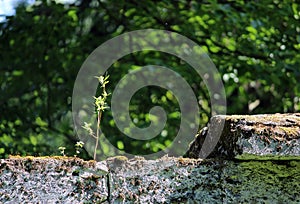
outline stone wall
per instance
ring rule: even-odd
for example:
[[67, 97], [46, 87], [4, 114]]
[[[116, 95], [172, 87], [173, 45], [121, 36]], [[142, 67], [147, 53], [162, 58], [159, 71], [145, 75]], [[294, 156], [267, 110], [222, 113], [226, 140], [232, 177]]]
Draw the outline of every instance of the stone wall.
[[[146, 160], [141, 157], [131, 159], [121, 156], [110, 158], [104, 161], [84, 161], [78, 158], [62, 157], [11, 157], [7, 159], [2, 159], [0, 163], [0, 203], [300, 203], [300, 153], [299, 149], [300, 131], [300, 115], [294, 114], [287, 114], [283, 115], [271, 115], [249, 116], [215, 116], [206, 128], [200, 132], [191, 145], [187, 156], [196, 158], [176, 158], [166, 156], [156, 160]], [[222, 119], [225, 125], [222, 133], [214, 151], [205, 159], [201, 159], [201, 148], [205, 139], [212, 136], [211, 132]], [[279, 144], [283, 148], [278, 148]]]

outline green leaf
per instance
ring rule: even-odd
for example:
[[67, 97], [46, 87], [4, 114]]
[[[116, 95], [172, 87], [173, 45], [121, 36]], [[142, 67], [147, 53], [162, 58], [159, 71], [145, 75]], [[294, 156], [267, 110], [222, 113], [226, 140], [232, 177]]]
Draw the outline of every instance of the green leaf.
[[117, 145], [118, 149], [123, 150], [124, 148], [124, 143], [121, 141], [117, 141]]
[[254, 27], [250, 26], [249, 26], [245, 28], [247, 29], [246, 30], [253, 34], [257, 35], [258, 32], [257, 31]]

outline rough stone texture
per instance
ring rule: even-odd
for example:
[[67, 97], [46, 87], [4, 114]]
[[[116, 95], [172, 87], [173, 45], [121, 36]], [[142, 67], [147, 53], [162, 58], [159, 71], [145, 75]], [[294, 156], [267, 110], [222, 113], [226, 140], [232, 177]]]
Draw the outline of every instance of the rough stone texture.
[[6, 160], [1, 160], [0, 181], [0, 203], [300, 203], [300, 157], [287, 160], [277, 159], [273, 160], [269, 158], [265, 161], [248, 161], [208, 160], [164, 157], [157, 160], [145, 160], [141, 158], [128, 159], [124, 157], [115, 157], [102, 162], [86, 162], [76, 158], [55, 159], [51, 158], [13, 158]]
[[108, 171], [105, 162], [84, 161], [78, 158], [56, 157], [51, 158], [29, 157], [22, 158], [20, 157], [12, 157], [6, 160], [1, 160], [0, 167], [0, 203], [40, 203], [44, 202], [51, 203], [82, 203], [85, 201], [98, 202], [107, 200], [108, 196], [107, 179], [107, 173]]
[[267, 161], [227, 161], [174, 158], [165, 157], [161, 159], [153, 161], [140, 159], [118, 161], [117, 167], [114, 162], [109, 161], [108, 164], [111, 174], [111, 203], [125, 203], [224, 203], [300, 203], [300, 185], [299, 181], [300, 177], [300, 161], [281, 160]]
[[[283, 155], [300, 156], [300, 116], [299, 112], [294, 114], [281, 114], [247, 115], [219, 116], [215, 116], [211, 118], [210, 124], [199, 132], [195, 139], [191, 144], [186, 156], [193, 158], [206, 158], [205, 152], [211, 152], [209, 157], [222, 158], [230, 159], [242, 154], [267, 155]], [[214, 141], [217, 143], [212, 152], [208, 150], [215, 145]], [[220, 132], [222, 130], [220, 138], [217, 138], [216, 133]], [[222, 124], [224, 124], [224, 128], [222, 128]], [[206, 141], [205, 145], [203, 145], [205, 140]]]
[[[0, 160], [0, 203], [151, 203], [300, 203], [300, 151], [299, 147], [300, 127], [300, 114], [277, 114], [275, 115], [237, 116], [216, 116], [211, 119], [211, 124], [200, 132], [190, 147], [188, 155], [198, 159], [188, 158], [175, 158], [166, 156], [156, 160], [146, 160], [141, 157], [131, 159], [121, 156], [110, 158], [102, 162], [84, 161], [78, 158], [60, 157], [12, 157]], [[222, 135], [218, 138], [216, 148], [210, 153], [210, 159], [199, 159], [206, 152], [213, 146], [216, 141], [214, 135], [221, 131]], [[200, 150], [205, 140], [209, 142], [204, 152]], [[220, 128], [224, 122], [224, 129]]]

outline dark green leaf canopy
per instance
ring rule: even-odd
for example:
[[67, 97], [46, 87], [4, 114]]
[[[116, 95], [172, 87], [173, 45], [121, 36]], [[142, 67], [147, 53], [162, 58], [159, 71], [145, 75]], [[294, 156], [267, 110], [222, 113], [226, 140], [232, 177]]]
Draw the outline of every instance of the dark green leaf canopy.
[[[253, 1], [195, 1], [191, 0], [137, 1], [90, 0], [77, 2], [73, 4], [61, 4], [54, 1], [42, 0], [31, 5], [21, 4], [16, 8], [16, 15], [7, 17], [0, 25], [0, 154], [2, 158], [10, 154], [31, 155], [44, 155], [59, 154], [58, 146], [66, 146], [71, 155], [75, 153], [74, 145], [78, 139], [73, 129], [71, 114], [71, 105], [73, 85], [80, 67], [89, 54], [103, 42], [125, 32], [149, 28], [162, 29], [179, 33], [199, 44], [209, 55], [222, 77], [226, 92], [228, 114], [240, 114], [290, 112], [300, 111], [300, 5], [295, 1], [279, 0]], [[148, 141], [138, 141], [129, 139], [116, 127], [110, 111], [104, 111], [102, 127], [110, 142], [120, 149], [136, 154], [144, 154], [158, 151], [168, 146], [178, 131], [180, 120], [180, 110], [176, 98], [167, 90], [156, 87], [146, 87], [139, 90], [131, 100], [130, 115], [138, 127], [147, 127], [150, 121], [149, 110], [154, 106], [162, 106], [168, 114], [168, 122], [160, 136]], [[201, 78], [195, 78], [188, 64], [173, 56], [163, 53], [151, 51], [130, 54], [114, 63], [108, 72], [110, 79], [107, 92], [112, 92], [120, 79], [130, 71], [149, 64], [171, 67], [187, 80], [197, 96], [200, 107], [199, 117], [202, 125], [206, 123], [211, 115], [209, 96], [207, 89]], [[112, 151], [104, 148], [100, 151], [107, 152]], [[86, 153], [82, 157], [89, 158]]]

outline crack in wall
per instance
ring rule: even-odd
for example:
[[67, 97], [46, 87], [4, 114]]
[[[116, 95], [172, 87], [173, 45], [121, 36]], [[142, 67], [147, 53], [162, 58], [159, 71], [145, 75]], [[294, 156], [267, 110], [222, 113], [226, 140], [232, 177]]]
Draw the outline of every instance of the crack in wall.
[[106, 180], [107, 190], [107, 194], [108, 192], [107, 196], [107, 200], [109, 204], [111, 203], [110, 196], [111, 191], [110, 190], [110, 172], [108, 172], [107, 176], [106, 174], [107, 182]]

